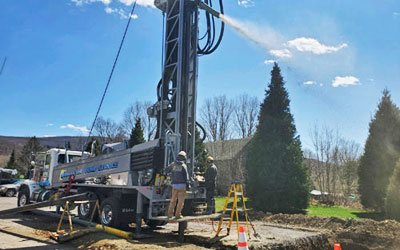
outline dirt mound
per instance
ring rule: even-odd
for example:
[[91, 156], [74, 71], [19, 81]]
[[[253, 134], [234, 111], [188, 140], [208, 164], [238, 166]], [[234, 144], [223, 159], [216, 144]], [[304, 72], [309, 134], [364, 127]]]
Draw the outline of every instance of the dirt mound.
[[296, 215], [276, 214], [278, 215], [268, 216], [263, 218], [263, 221], [270, 223], [274, 223], [294, 225], [298, 226], [315, 228], [324, 230], [329, 236], [331, 242], [341, 243], [344, 249], [371, 249], [375, 250], [380, 249], [399, 249], [400, 243], [400, 223], [394, 220], [376, 221], [369, 219], [353, 220], [355, 219], [343, 219], [335, 217], [314, 217], [302, 215]]

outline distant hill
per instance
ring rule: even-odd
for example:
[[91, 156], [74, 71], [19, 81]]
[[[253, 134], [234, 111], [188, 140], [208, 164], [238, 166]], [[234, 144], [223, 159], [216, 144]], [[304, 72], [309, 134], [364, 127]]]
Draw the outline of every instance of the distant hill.
[[[71, 145], [71, 150], [81, 150], [82, 146], [86, 141], [86, 137], [74, 136], [59, 136], [57, 137], [37, 137], [39, 140], [41, 145], [45, 148], [64, 147], [66, 141], [69, 141]], [[20, 137], [4, 136], [0, 136], [0, 156], [9, 156], [14, 148], [17, 153], [21, 151], [23, 147], [31, 137]]]

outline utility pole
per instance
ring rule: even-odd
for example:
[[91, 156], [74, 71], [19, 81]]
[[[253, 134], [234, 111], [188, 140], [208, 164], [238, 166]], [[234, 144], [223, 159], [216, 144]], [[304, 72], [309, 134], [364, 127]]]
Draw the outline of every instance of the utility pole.
[[5, 65], [7, 58], [8, 57], [5, 57], [1, 68], [0, 71], [0, 75], [1, 75], [5, 66]]

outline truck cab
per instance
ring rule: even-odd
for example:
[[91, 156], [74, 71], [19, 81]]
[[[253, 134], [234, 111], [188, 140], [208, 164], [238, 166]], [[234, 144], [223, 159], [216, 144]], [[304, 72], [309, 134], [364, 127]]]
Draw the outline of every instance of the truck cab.
[[90, 153], [86, 152], [65, 150], [65, 149], [52, 148], [45, 152], [35, 154], [35, 158], [36, 162], [32, 162], [33, 169], [29, 180], [23, 182], [20, 187], [18, 194], [18, 206], [22, 206], [31, 202], [32, 201], [36, 202], [43, 201], [47, 199], [51, 196], [53, 192], [51, 188], [52, 179], [54, 168], [61, 164], [63, 164], [77, 161], [83, 157], [89, 157]]

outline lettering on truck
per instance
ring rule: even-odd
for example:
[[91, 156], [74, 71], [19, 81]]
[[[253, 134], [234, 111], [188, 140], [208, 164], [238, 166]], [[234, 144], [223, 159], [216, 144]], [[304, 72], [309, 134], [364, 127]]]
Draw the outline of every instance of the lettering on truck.
[[66, 172], [66, 170], [61, 170], [59, 180], [61, 181], [64, 179], [62, 178], [67, 178], [72, 175], [76, 175], [76, 176], [80, 175], [84, 173], [88, 173], [99, 172], [104, 171], [110, 169], [118, 168], [118, 162], [111, 162], [113, 163], [103, 164], [98, 166], [94, 166], [86, 168], [84, 171], [82, 170], [70, 172]]

